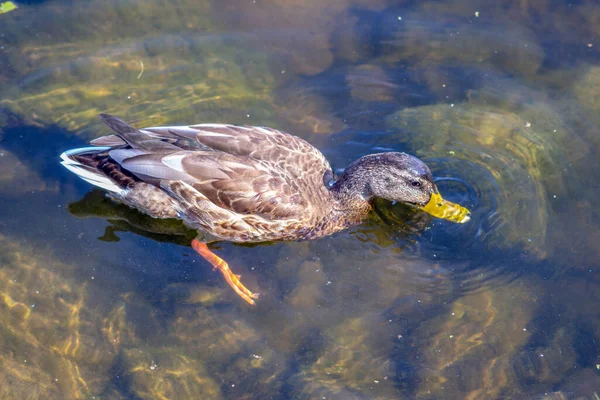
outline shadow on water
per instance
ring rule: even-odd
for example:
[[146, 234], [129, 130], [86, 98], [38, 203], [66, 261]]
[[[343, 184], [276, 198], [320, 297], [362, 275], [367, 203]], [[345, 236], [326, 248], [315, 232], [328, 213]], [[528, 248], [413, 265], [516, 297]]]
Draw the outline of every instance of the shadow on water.
[[44, 180], [50, 182], [67, 182], [72, 183], [78, 181], [67, 175], [63, 169], [57, 168], [60, 158], [60, 154], [67, 149], [89, 145], [69, 131], [57, 125], [41, 126], [24, 124], [18, 117], [9, 115], [7, 126], [2, 128], [0, 139], [0, 146], [14, 154], [19, 160], [36, 173]]
[[97, 239], [105, 241], [120, 241], [116, 232], [132, 232], [159, 242], [167, 242], [187, 246], [196, 235], [195, 231], [188, 228], [179, 220], [161, 220], [152, 218], [126, 206], [115, 202], [107, 197], [105, 191], [94, 189], [86, 194], [81, 200], [68, 204], [69, 213], [78, 218], [102, 218], [110, 223], [103, 236]]

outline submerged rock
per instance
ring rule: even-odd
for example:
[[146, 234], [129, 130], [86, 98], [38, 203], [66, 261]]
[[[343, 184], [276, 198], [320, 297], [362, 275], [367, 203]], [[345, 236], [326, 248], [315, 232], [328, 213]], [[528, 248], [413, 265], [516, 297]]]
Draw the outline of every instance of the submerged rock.
[[275, 97], [275, 103], [273, 107], [279, 119], [285, 123], [281, 130], [300, 136], [314, 134], [328, 134], [344, 129], [345, 125], [335, 114], [333, 108], [328, 99], [321, 95], [322, 91], [326, 92], [336, 89], [325, 84], [321, 85], [317, 83], [310, 85], [303, 81], [293, 81], [277, 90]]
[[496, 85], [470, 92], [468, 102], [456, 104], [443, 104], [404, 109], [388, 117], [388, 126], [399, 132], [395, 137], [408, 145], [419, 156], [427, 160], [436, 175], [436, 169], [441, 168], [455, 180], [461, 181], [477, 193], [478, 204], [474, 210], [474, 220], [464, 227], [473, 230], [472, 235], [482, 235], [485, 246], [509, 247], [517, 244], [543, 258], [547, 253], [546, 239], [549, 215], [553, 212], [551, 202], [558, 197], [566, 195], [564, 172], [570, 160], [578, 160], [589, 151], [583, 143], [570, 135], [570, 131], [552, 105], [528, 90], [520, 90], [507, 82], [501, 81]]
[[30, 168], [9, 151], [0, 146], [0, 196], [7, 198], [11, 198], [25, 194], [32, 191], [42, 191], [44, 190], [57, 191], [59, 186], [54, 182], [48, 182], [43, 180], [34, 170]]
[[373, 319], [364, 316], [360, 318], [349, 318], [325, 332], [326, 338], [326, 345], [312, 364], [302, 366], [300, 372], [291, 378], [294, 398], [303, 399], [325, 398], [330, 399], [379, 399], [402, 398], [395, 386], [395, 378], [389, 357], [392, 346], [393, 328], [391, 324], [386, 325], [384, 321]]
[[515, 356], [527, 342], [532, 333], [528, 330], [535, 311], [536, 287], [514, 284], [509, 287], [499, 287], [471, 294], [456, 300], [439, 315], [423, 323], [413, 334], [411, 346], [419, 350], [419, 364], [424, 367], [420, 370], [418, 397], [427, 398], [463, 398], [494, 399], [506, 394], [510, 396], [518, 394], [518, 373], [515, 373]]
[[[100, 333], [103, 323], [102, 311], [104, 305], [93, 300], [88, 285], [78, 279], [75, 267], [56, 260], [47, 249], [35, 249], [0, 235], [0, 332], [0, 397], [10, 399], [76, 399], [87, 398], [101, 394], [111, 378], [109, 372], [116, 356], [113, 346], [105, 340]], [[41, 259], [34, 254], [43, 254]]]
[[346, 76], [346, 83], [349, 88], [351, 96], [354, 100], [373, 101], [389, 102], [393, 101], [397, 94], [396, 93], [399, 89], [399, 85], [393, 82], [393, 79], [386, 73], [384, 69], [379, 66], [375, 65], [364, 64], [350, 69]]
[[218, 400], [224, 398], [220, 390], [220, 386], [207, 372], [203, 363], [195, 358], [189, 357], [184, 347], [161, 346], [156, 348], [140, 346], [124, 350], [123, 355], [126, 372], [125, 378], [130, 380], [130, 391], [138, 397], [146, 399], [174, 399], [178, 398], [195, 399], [205, 398]]
[[[532, 31], [534, 40], [558, 56], [553, 62], [572, 66], [573, 56], [565, 57], [566, 54], [577, 54], [580, 58], [585, 51], [598, 51], [588, 47], [588, 40], [598, 35], [599, 29], [600, 13], [595, 0], [583, 0], [575, 3], [569, 2], [538, 0], [530, 0], [519, 2], [511, 0], [501, 0], [490, 2], [483, 0], [452, 0], [441, 2], [434, 0], [420, 1], [415, 12], [430, 21], [444, 21], [445, 25], [456, 24], [455, 27], [463, 27], [468, 24], [475, 27], [480, 26], [486, 31], [490, 26], [497, 27], [506, 26], [496, 32], [501, 42], [492, 47], [506, 62], [506, 67], [524, 71], [520, 67], [528, 67], [522, 62], [527, 59], [517, 56], [526, 54], [532, 42], [519, 40], [520, 35], [514, 32], [522, 32], [522, 28]], [[473, 31], [456, 29], [457, 37], [467, 42], [476, 43], [478, 38], [466, 38], [464, 34]], [[510, 53], [501, 54], [505, 48], [511, 48], [510, 54], [517, 55], [514, 68], [509, 66], [510, 58], [506, 56]]]
[[[333, 64], [335, 57], [332, 40], [339, 43], [335, 38], [337, 34], [336, 30], [340, 25], [353, 24], [359, 22], [350, 12], [353, 8], [365, 10], [382, 10], [390, 0], [336, 0], [323, 3], [316, 0], [303, 1], [295, 0], [265, 0], [258, 2], [243, 2], [226, 0], [214, 3], [217, 13], [228, 20], [235, 21], [237, 29], [251, 32], [256, 36], [263, 50], [272, 53], [277, 63], [287, 74], [316, 75], [322, 72]], [[345, 48], [352, 52], [357, 45], [354, 40], [345, 40]]]
[[217, 288], [201, 285], [180, 284], [170, 286], [152, 300], [137, 293], [125, 293], [107, 317], [103, 334], [119, 353], [118, 367], [123, 384], [108, 387], [148, 399], [171, 398], [268, 398], [277, 396], [284, 382], [279, 378], [287, 364], [286, 360], [266, 343], [260, 331], [252, 326], [251, 317], [243, 311], [232, 309], [220, 300], [229, 296], [229, 288]]
[[574, 82], [572, 89], [573, 95], [578, 103], [569, 103], [565, 102], [565, 114], [572, 119], [574, 123], [582, 125], [580, 131], [583, 136], [597, 148], [600, 148], [600, 67], [592, 67], [584, 68], [580, 71], [580, 78]]
[[[89, 129], [101, 126], [96, 116], [100, 112], [114, 113], [140, 126], [180, 123], [221, 122], [250, 123], [255, 120], [267, 125], [270, 120], [271, 89], [275, 81], [268, 69], [266, 56], [248, 48], [243, 36], [232, 38], [212, 34], [218, 25], [210, 15], [210, 2], [179, 1], [174, 4], [155, 0], [148, 2], [94, 2], [69, 6], [58, 3], [43, 3], [4, 26], [0, 43], [6, 48], [1, 54], [3, 64], [7, 66], [0, 74], [5, 82], [0, 89], [0, 110], [16, 114], [26, 123], [54, 124], [73, 131], [87, 130], [88, 136], [98, 136], [100, 132], [90, 134]], [[37, 35], [28, 29], [33, 25], [45, 34]]]
[[383, 22], [385, 39], [383, 41], [381, 61], [387, 64], [401, 63], [408, 66], [415, 66], [421, 69], [442, 64], [446, 67], [464, 67], [471, 68], [475, 65], [490, 70], [496, 70], [511, 74], [529, 76], [535, 74], [542, 64], [544, 53], [534, 33], [524, 26], [504, 21], [504, 23], [492, 22], [484, 24], [473, 24], [464, 17], [457, 19], [447, 15], [441, 15], [433, 20], [429, 13], [419, 12], [402, 14], [400, 22], [393, 13], [389, 13]]

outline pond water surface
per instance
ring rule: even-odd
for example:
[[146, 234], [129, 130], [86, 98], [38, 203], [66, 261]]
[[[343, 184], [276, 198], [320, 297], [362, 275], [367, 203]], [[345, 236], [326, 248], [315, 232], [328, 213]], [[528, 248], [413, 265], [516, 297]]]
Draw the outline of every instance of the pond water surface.
[[[600, 5], [594, 0], [451, 0], [447, 1], [377, 0], [201, 0], [49, 0], [17, 3], [18, 8], [0, 15], [0, 399], [600, 399], [600, 215], [594, 201], [600, 197]], [[361, 155], [388, 150], [409, 152], [427, 161], [444, 196], [473, 210], [471, 222], [461, 225], [434, 219], [403, 205], [380, 201], [364, 224], [321, 240], [242, 246], [223, 242], [212, 247], [262, 298], [254, 308], [245, 304], [189, 245], [194, 234], [181, 225], [152, 219], [111, 201], [59, 165], [59, 154], [108, 133], [96, 114], [112, 113], [139, 127], [169, 124], [224, 123], [268, 126], [296, 134], [320, 148], [338, 172]]]

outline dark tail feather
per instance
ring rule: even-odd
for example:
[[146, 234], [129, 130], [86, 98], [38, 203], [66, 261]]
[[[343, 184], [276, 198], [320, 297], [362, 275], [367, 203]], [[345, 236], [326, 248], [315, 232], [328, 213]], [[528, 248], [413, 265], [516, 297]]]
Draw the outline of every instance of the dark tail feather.
[[[147, 149], [148, 147], [145, 143], [150, 137], [146, 134], [141, 132], [117, 117], [107, 114], [99, 114], [99, 116], [104, 123], [109, 127], [126, 143], [133, 148], [138, 148]], [[105, 138], [101, 138], [94, 140], [94, 145], [101, 143], [104, 145], [108, 145], [108, 144], [120, 146], [124, 144], [117, 141], [114, 137], [116, 135], [112, 135]]]
[[122, 120], [114, 116], [107, 114], [99, 114], [100, 119], [110, 128], [118, 134], [123, 135], [129, 133], [137, 132], [137, 129], [128, 124]]
[[150, 135], [146, 132], [141, 131], [135, 128], [118, 118], [108, 114], [99, 114], [99, 116], [106, 125], [116, 132], [116, 135], [111, 135], [98, 138], [93, 140], [91, 144], [95, 146], [110, 147], [115, 149], [124, 147], [127, 145], [134, 149], [142, 149], [156, 152], [173, 151], [179, 151], [182, 149], [172, 144], [175, 140], [170, 137], [164, 138], [157, 135]]

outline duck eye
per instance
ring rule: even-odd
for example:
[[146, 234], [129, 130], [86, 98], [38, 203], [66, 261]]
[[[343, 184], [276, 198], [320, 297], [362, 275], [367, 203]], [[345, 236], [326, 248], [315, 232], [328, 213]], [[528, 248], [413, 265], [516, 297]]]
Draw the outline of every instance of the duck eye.
[[418, 181], [412, 181], [411, 184], [414, 187], [421, 187], [421, 183]]

